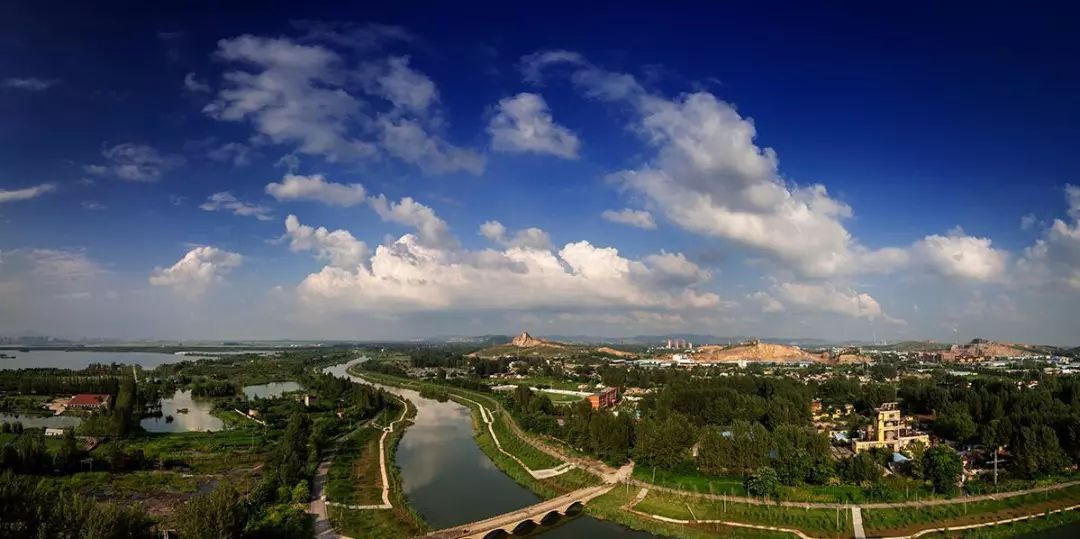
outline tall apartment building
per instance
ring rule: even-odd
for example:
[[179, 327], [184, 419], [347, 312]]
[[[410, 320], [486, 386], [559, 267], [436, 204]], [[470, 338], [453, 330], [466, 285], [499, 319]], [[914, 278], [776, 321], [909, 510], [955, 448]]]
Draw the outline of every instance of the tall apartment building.
[[929, 445], [929, 438], [927, 434], [917, 432], [907, 426], [908, 418], [903, 417], [896, 402], [883, 403], [877, 410], [876, 421], [867, 430], [866, 439], [853, 441], [853, 449], [856, 453], [878, 447], [888, 448], [895, 452], [899, 452], [908, 445], [916, 441]]

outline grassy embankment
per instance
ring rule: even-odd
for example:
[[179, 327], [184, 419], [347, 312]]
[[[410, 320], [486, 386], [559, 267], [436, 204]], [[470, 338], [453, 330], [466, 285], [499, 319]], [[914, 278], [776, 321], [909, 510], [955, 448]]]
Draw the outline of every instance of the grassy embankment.
[[[640, 489], [630, 486], [621, 485], [606, 494], [591, 501], [586, 507], [587, 512], [599, 518], [618, 523], [631, 528], [646, 531], [660, 536], [684, 539], [699, 539], [721, 537], [731, 537], [759, 539], [790, 539], [792, 535], [784, 532], [732, 527], [713, 524], [687, 525], [663, 522], [638, 515], [625, 510], [624, 506], [635, 498]], [[682, 513], [670, 518], [689, 519], [687, 509], [683, 506]]]
[[[409, 405], [405, 421], [395, 425], [394, 431], [386, 439], [386, 454], [390, 484], [390, 499], [393, 509], [358, 510], [336, 507], [326, 507], [329, 517], [336, 531], [346, 536], [355, 537], [405, 538], [421, 534], [427, 529], [421, 517], [412, 510], [404, 496], [401, 484], [400, 471], [394, 463], [393, 455], [409, 420], [415, 416], [415, 407]], [[381, 476], [379, 462], [379, 442], [382, 432], [380, 428], [362, 427], [347, 436], [335, 456], [327, 477], [326, 493], [328, 500], [355, 505], [382, 504]], [[383, 425], [400, 417], [401, 409], [399, 403], [381, 413], [375, 420], [376, 424]]]
[[818, 537], [848, 537], [851, 532], [850, 511], [844, 510], [790, 508], [773, 505], [758, 505], [707, 500], [690, 496], [681, 496], [668, 493], [651, 492], [633, 509], [648, 514], [686, 520], [721, 520], [758, 525], [793, 528]]
[[[779, 500], [798, 502], [847, 503], [855, 504], [891, 501], [926, 500], [942, 497], [933, 493], [929, 485], [909, 479], [894, 477], [888, 477], [883, 479], [891, 496], [887, 500], [872, 499], [866, 490], [856, 485], [814, 485], [780, 486]], [[639, 480], [659, 486], [703, 494], [721, 494], [744, 497], [748, 496], [742, 478], [733, 476], [714, 476], [699, 473], [695, 471], [685, 472], [668, 472], [645, 467], [635, 468], [634, 477]]]
[[[1013, 523], [955, 532], [941, 532], [921, 536], [930, 539], [956, 538], [973, 539], [995, 539], [1019, 537], [1053, 530], [1061, 527], [1080, 524], [1080, 511], [1070, 511], [1062, 513], [1056, 513]], [[1052, 535], [1056, 537], [1068, 537], [1062, 531], [1060, 535]]]
[[[910, 508], [867, 509], [863, 510], [864, 525], [868, 534], [889, 536], [909, 534], [926, 528], [956, 526], [989, 522], [1045, 512], [1046, 511], [1080, 504], [1080, 486], [1072, 486], [1060, 490], [985, 501]], [[1060, 517], [1064, 519], [1078, 519], [1075, 511], [1070, 515]]]

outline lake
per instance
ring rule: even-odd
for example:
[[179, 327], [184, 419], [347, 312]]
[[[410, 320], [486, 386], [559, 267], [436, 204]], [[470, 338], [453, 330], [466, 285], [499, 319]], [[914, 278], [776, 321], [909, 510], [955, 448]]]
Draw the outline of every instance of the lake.
[[139, 352], [103, 352], [81, 351], [43, 350], [32, 350], [28, 352], [21, 352], [17, 350], [5, 350], [1, 353], [15, 356], [15, 359], [0, 359], [0, 369], [41, 368], [61, 368], [79, 370], [85, 368], [94, 363], [101, 364], [120, 363], [141, 366], [145, 369], [151, 369], [162, 364], [179, 362], [189, 358], [169, 353]]
[[54, 415], [45, 416], [39, 415], [28, 415], [0, 413], [0, 424], [5, 422], [12, 423], [18, 422], [27, 428], [65, 428], [74, 427], [81, 423], [81, 417], [62, 415], [58, 416]]
[[[416, 391], [380, 386], [411, 401], [418, 408], [414, 423], [406, 429], [395, 454], [395, 464], [401, 469], [402, 487], [410, 504], [432, 529], [441, 529], [479, 520], [525, 507], [540, 502], [540, 498], [505, 475], [476, 445], [469, 408], [452, 401], [442, 402], [420, 397]], [[625, 538], [642, 539], [657, 537], [583, 514], [550, 527], [540, 527], [534, 533], [549, 538]], [[327, 373], [364, 381], [347, 374], [346, 364], [327, 368]]]
[[[161, 398], [161, 407], [162, 417], [151, 417], [143, 418], [140, 422], [140, 426], [149, 432], [194, 432], [217, 431], [223, 430], [225, 426], [222, 420], [212, 415], [213, 400], [192, 399], [190, 390], [176, 391], [170, 398]], [[182, 408], [186, 408], [189, 412], [183, 414], [177, 411]], [[173, 416], [173, 422], [168, 422], [165, 416]]]
[[246, 386], [242, 388], [243, 392], [248, 399], [259, 398], [274, 398], [279, 397], [285, 393], [299, 390], [303, 388], [296, 382], [288, 381], [286, 382], [271, 382], [266, 384], [252, 385]]

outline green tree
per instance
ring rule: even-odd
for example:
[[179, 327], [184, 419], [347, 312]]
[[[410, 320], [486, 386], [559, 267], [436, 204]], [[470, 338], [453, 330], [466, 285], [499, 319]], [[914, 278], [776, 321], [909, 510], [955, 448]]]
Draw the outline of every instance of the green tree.
[[135, 505], [122, 505], [115, 503], [95, 504], [81, 524], [81, 530], [80, 539], [151, 539], [159, 536], [154, 530], [154, 521], [143, 508]]
[[663, 419], [649, 418], [641, 422], [637, 430], [637, 437], [634, 452], [636, 459], [646, 466], [655, 466], [659, 468], [669, 470], [673, 469], [682, 462], [693, 439], [693, 433], [686, 418], [678, 414], [672, 414]]
[[747, 490], [751, 495], [756, 496], [776, 498], [779, 494], [780, 480], [776, 471], [772, 467], [764, 466], [754, 471], [745, 481], [745, 486]]
[[729, 445], [720, 428], [714, 425], [709, 425], [704, 428], [698, 442], [698, 453], [697, 462], [698, 468], [702, 473], [718, 475], [725, 471], [729, 463], [727, 450]]
[[1039, 425], [1028, 427], [1022, 427], [1014, 436], [1010, 448], [1014, 457], [1014, 467], [1017, 472], [1028, 477], [1034, 477], [1058, 472], [1068, 464], [1067, 457], [1061, 448], [1056, 432], [1051, 427], [1044, 425]]
[[977, 427], [970, 413], [966, 407], [959, 404], [947, 406], [938, 416], [934, 424], [935, 431], [940, 435], [948, 439], [961, 443], [968, 442], [976, 433]]
[[208, 494], [197, 496], [180, 506], [176, 513], [177, 531], [183, 539], [239, 539], [242, 535], [247, 517], [246, 509], [237, 490], [231, 484], [223, 483]]
[[842, 459], [838, 464], [838, 470], [841, 478], [850, 483], [858, 485], [875, 482], [881, 478], [881, 468], [870, 452], [864, 451], [846, 459]]
[[951, 494], [957, 491], [959, 482], [963, 472], [963, 465], [960, 455], [950, 447], [941, 444], [928, 448], [923, 454], [921, 460], [925, 478], [931, 482], [936, 492]]
[[67, 470], [75, 465], [79, 457], [79, 452], [73, 432], [71, 430], [67, 430], [61, 440], [60, 446], [54, 455], [53, 462], [55, 467], [60, 470]]
[[927, 449], [927, 445], [921, 441], [916, 441], [911, 443], [905, 448], [905, 452], [911, 457], [908, 463], [908, 470], [910, 475], [916, 479], [925, 479], [925, 473], [923, 457]]

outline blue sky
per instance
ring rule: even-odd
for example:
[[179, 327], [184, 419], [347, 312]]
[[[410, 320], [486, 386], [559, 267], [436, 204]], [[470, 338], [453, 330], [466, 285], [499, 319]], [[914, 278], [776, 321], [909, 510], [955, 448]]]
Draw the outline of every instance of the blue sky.
[[530, 331], [614, 336], [676, 332], [841, 339], [994, 339], [1076, 344], [1080, 300], [1080, 194], [1075, 153], [1080, 115], [1075, 18], [1067, 4], [971, 9], [918, 4], [903, 13], [851, 3], [810, 10], [787, 5], [683, 8], [552, 5], [541, 11], [426, 6], [305, 7], [285, 3], [79, 6], [64, 9], [16, 2], [0, 8], [0, 322], [6, 333], [39, 332], [75, 336], [190, 338], [378, 338]]

